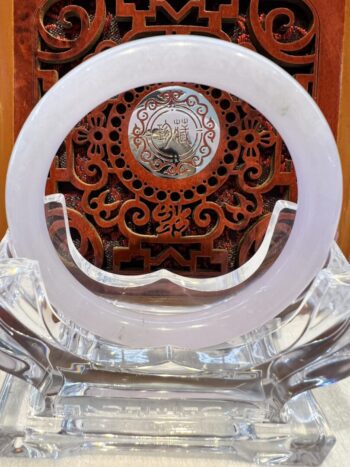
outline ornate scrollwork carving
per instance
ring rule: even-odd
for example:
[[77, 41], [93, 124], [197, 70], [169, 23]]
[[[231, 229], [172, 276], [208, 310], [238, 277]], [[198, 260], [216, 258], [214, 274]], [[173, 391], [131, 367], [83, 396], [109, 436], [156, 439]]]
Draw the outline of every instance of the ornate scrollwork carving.
[[[264, 196], [277, 188], [274, 179], [278, 180], [283, 194], [283, 186], [295, 183], [292, 165], [284, 166], [281, 159], [282, 142], [269, 122], [248, 105], [221, 91], [197, 85], [186, 85], [189, 95], [203, 92], [209, 105], [227, 109], [217, 117], [220, 122], [222, 137], [215, 155], [203, 169], [187, 178], [160, 177], [158, 171], [149, 171], [135, 156], [127, 138], [121, 136], [128, 135], [132, 114], [139, 114], [138, 106], [148, 96], [157, 93], [162, 97], [162, 86], [154, 85], [142, 89], [132, 90], [105, 103], [82, 120], [72, 132], [67, 141], [64, 167], [53, 167], [51, 172], [56, 181], [69, 182], [74, 188], [79, 198], [79, 208], [98, 229], [101, 236], [111, 229], [118, 233], [118, 243], [114, 243], [112, 269], [119, 272], [136, 271], [132, 266], [136, 261], [144, 272], [173, 264], [200, 275], [217, 273], [219, 264], [221, 268], [219, 272], [226, 272], [234, 267], [235, 258], [229, 256], [229, 251], [242, 236], [248, 227], [266, 212]], [[148, 114], [142, 107], [141, 120], [146, 121]], [[152, 111], [158, 108], [155, 101], [149, 101]], [[201, 267], [207, 260], [213, 269]], [[174, 84], [173, 89], [185, 89]], [[228, 249], [220, 248], [224, 241]]]
[[[90, 12], [81, 6], [70, 4], [66, 4], [60, 0], [49, 0], [43, 4], [39, 10], [38, 19], [38, 32], [42, 41], [45, 45], [45, 49], [42, 48], [37, 51], [37, 57], [40, 62], [45, 63], [64, 63], [81, 58], [99, 39], [104, 28], [106, 17], [106, 7], [105, 0], [95, 0], [95, 10], [92, 16]], [[55, 24], [46, 21], [48, 16], [53, 16], [56, 20]]]
[[[302, 7], [304, 14], [303, 18], [297, 18], [291, 2], [285, 1], [274, 2], [273, 6], [266, 7], [267, 2], [263, 0], [250, 0], [249, 7], [248, 24], [253, 36], [253, 40], [257, 44], [259, 49], [263, 49], [270, 57], [284, 65], [290, 66], [312, 64], [315, 60], [315, 38], [317, 30], [317, 16], [312, 7], [305, 2], [296, 2], [298, 8]], [[305, 16], [312, 18], [306, 28], [302, 26]], [[280, 6], [276, 6], [279, 2]]]
[[[187, 275], [207, 276], [224, 273], [237, 267], [248, 259], [260, 244], [274, 203], [280, 198], [295, 200], [297, 195], [295, 173], [287, 149], [271, 124], [258, 112], [242, 101], [219, 90], [190, 84], [173, 83], [173, 89], [189, 88], [192, 94], [185, 107], [202, 115], [202, 127], [208, 126], [206, 136], [195, 152], [187, 129], [176, 128], [173, 121], [151, 134], [147, 125], [148, 111], [144, 99], [151, 94], [181, 100], [181, 95], [162, 94], [160, 84], [132, 90], [114, 98], [95, 109], [74, 128], [57, 155], [48, 180], [48, 194], [57, 191], [64, 193], [69, 207], [83, 216], [99, 237], [104, 250], [101, 267], [120, 273], [143, 273], [162, 267]], [[37, 52], [37, 76], [43, 92], [80, 61], [120, 43], [155, 34], [204, 34], [234, 42], [265, 54], [290, 71], [311, 93], [315, 92], [318, 61], [318, 17], [307, 0], [269, 2], [265, 0], [241, 1], [235, 0], [174, 2], [169, 0], [125, 1], [88, 0], [83, 7], [80, 2], [46, 0], [38, 12], [37, 34], [40, 40]], [[203, 99], [196, 100], [197, 93], [207, 99], [218, 118], [217, 125], [212, 127]], [[149, 107], [161, 104], [156, 99], [146, 101]], [[131, 119], [135, 108], [139, 110], [137, 121]], [[219, 130], [220, 136], [217, 146], [212, 147]], [[162, 153], [164, 147], [170, 151]]]

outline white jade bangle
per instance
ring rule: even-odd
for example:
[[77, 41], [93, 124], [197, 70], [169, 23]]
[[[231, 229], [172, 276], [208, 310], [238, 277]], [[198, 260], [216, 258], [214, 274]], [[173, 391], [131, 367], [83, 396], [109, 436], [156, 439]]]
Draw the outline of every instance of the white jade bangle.
[[[191, 36], [173, 36], [142, 39], [110, 49], [81, 64], [58, 82], [37, 105], [26, 122], [17, 140], [11, 159], [7, 178], [6, 201], [9, 229], [18, 256], [38, 260], [50, 301], [63, 317], [99, 336], [119, 344], [139, 347], [171, 344], [182, 347], [195, 348], [212, 346], [252, 330], [275, 316], [299, 296], [324, 264], [337, 228], [342, 196], [342, 176], [336, 144], [326, 121], [318, 107], [302, 87], [284, 71], [270, 61], [247, 49], [220, 40]], [[70, 274], [60, 260], [51, 242], [46, 225], [43, 204], [45, 183], [52, 159], [65, 137], [77, 122], [96, 106], [115, 95], [143, 85], [168, 82], [189, 82], [203, 84], [222, 89], [243, 99], [255, 107], [270, 120], [282, 136], [290, 151], [296, 168], [299, 196], [297, 216], [287, 245], [273, 265], [257, 279], [231, 295], [190, 313], [139, 313], [128, 308], [122, 303], [114, 305], [90, 292]]]

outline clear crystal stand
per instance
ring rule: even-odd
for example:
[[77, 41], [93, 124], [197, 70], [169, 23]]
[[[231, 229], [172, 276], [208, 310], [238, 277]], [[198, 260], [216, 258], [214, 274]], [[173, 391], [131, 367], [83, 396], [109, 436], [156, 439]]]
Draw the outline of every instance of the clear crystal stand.
[[[38, 263], [17, 257], [11, 243], [11, 235], [7, 234], [1, 244], [0, 275], [0, 368], [8, 373], [0, 391], [0, 452], [2, 456], [54, 458], [86, 452], [114, 452], [150, 449], [238, 456], [259, 464], [319, 465], [325, 458], [335, 442], [322, 413], [311, 393], [311, 389], [336, 382], [350, 374], [350, 266], [337, 246], [333, 244], [327, 263], [300, 298], [263, 327], [215, 347], [190, 350], [168, 346], [139, 349], [119, 346], [106, 341], [68, 321], [50, 306]], [[68, 269], [93, 291], [111, 301], [120, 299], [120, 284], [113, 282], [108, 274], [98, 274], [80, 255], [69, 234], [66, 209], [61, 197], [46, 198], [47, 223], [62, 222], [62, 233], [51, 239]], [[239, 288], [246, 281], [253, 281], [278, 255], [288, 239], [295, 215], [295, 205], [280, 201], [275, 207], [263, 245], [246, 269], [232, 277], [232, 285]], [[159, 286], [171, 299], [172, 306], [184, 307], [184, 296], [189, 302], [205, 303], [209, 295], [200, 291], [190, 295], [161, 273], [153, 283], [127, 290], [124, 286], [122, 299], [136, 309], [142, 304], [159, 302]]]

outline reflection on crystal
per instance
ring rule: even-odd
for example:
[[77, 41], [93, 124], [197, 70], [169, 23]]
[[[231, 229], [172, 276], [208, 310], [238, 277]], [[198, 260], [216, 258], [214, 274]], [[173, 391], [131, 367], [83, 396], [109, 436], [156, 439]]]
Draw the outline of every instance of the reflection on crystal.
[[[12, 456], [55, 457], [83, 449], [80, 439], [90, 443], [90, 450], [105, 448], [118, 449], [126, 442], [143, 447], [154, 447], [152, 435], [168, 439], [162, 445], [191, 449], [216, 447], [218, 452], [227, 451], [227, 439], [231, 450], [256, 461], [264, 458], [264, 452], [274, 453], [274, 458], [301, 464], [321, 462], [334, 444], [323, 416], [308, 390], [314, 387], [328, 385], [350, 374], [349, 348], [350, 308], [350, 266], [335, 243], [326, 265], [300, 299], [267, 324], [241, 337], [211, 348], [190, 351], [170, 346], [140, 349], [118, 346], [95, 336], [63, 318], [50, 306], [37, 262], [11, 257], [11, 238], [8, 234], [1, 243], [0, 279], [1, 329], [0, 367], [21, 379], [9, 377], [3, 384], [0, 396], [0, 426], [4, 425], [7, 415], [11, 413], [11, 438], [0, 438], [0, 452]], [[107, 299], [129, 301], [136, 309], [146, 296], [149, 304], [155, 299], [155, 284], [149, 283], [138, 288], [140, 301], [124, 294], [109, 280], [108, 273], [101, 271], [98, 275], [77, 251], [69, 236], [52, 239], [61, 257], [72, 272], [94, 290], [102, 286]], [[284, 204], [275, 212], [267, 233], [268, 244], [263, 259], [252, 263], [249, 280], [253, 280], [279, 254], [287, 239], [295, 214], [295, 206]], [[175, 310], [189, 294], [185, 286], [178, 287], [170, 276], [161, 286], [177, 287], [170, 309]], [[47, 213], [61, 202], [51, 197], [46, 200]], [[20, 395], [22, 405], [13, 404], [12, 394]], [[207, 440], [205, 445], [193, 441], [204, 436]], [[197, 291], [199, 303], [203, 298], [207, 293]], [[65, 217], [65, 208], [61, 204], [59, 212]], [[79, 398], [79, 415], [74, 412]], [[180, 443], [176, 435], [177, 431], [182, 433]], [[279, 441], [284, 430], [284, 442]]]

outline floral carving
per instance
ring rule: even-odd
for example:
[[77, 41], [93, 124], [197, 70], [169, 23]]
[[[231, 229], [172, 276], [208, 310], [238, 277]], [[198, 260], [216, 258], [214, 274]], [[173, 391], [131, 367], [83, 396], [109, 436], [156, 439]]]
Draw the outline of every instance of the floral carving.
[[104, 155], [104, 144], [106, 143], [106, 139], [107, 135], [105, 127], [105, 115], [102, 113], [98, 114], [89, 114], [86, 119], [87, 120], [86, 124], [79, 127], [77, 131], [74, 132], [73, 138], [74, 142], [80, 145], [88, 144], [87, 154], [90, 158], [97, 157], [102, 158]]
[[[234, 266], [234, 258], [230, 259], [229, 249], [244, 236], [245, 229], [267, 212], [263, 199], [277, 188], [277, 179], [283, 198], [283, 186], [293, 187], [295, 195], [295, 182], [293, 169], [287, 154], [283, 155], [283, 144], [273, 127], [253, 108], [224, 92], [202, 86], [185, 84], [190, 93], [204, 92], [207, 103], [214, 106], [216, 99], [220, 108], [227, 107], [227, 112], [221, 112], [218, 116], [222, 137], [215, 155], [206, 166], [189, 178], [160, 178], [157, 171], [151, 172], [134, 156], [127, 137], [132, 116], [146, 97], [155, 93], [162, 97], [162, 85], [156, 85], [134, 90], [110, 100], [96, 109], [80, 122], [66, 141], [65, 168], [52, 167], [51, 175], [56, 182], [69, 183], [73, 186], [79, 198], [78, 206], [89, 220], [102, 232], [115, 231], [116, 241], [110, 246], [112, 255], [111, 268], [116, 272], [150, 272], [158, 267], [178, 268], [200, 276], [226, 272]], [[175, 99], [167, 95], [164, 100], [170, 107]], [[183, 85], [173, 83], [172, 89], [184, 89]], [[156, 109], [156, 103], [150, 100], [149, 105]], [[230, 248], [222, 248], [224, 241]], [[134, 267], [135, 262], [140, 270]]]
[[262, 164], [260, 149], [263, 148], [268, 148], [272, 146], [276, 143], [276, 135], [273, 131], [272, 126], [263, 127], [261, 123], [261, 119], [258, 113], [252, 113], [240, 121], [240, 127], [241, 129], [239, 139], [243, 149], [243, 159], [248, 160], [246, 159], [253, 158], [258, 160]]
[[[283, 142], [271, 124], [257, 111], [235, 97], [216, 89], [174, 82], [177, 87], [186, 86], [206, 97], [219, 117], [220, 138], [213, 159], [210, 154], [216, 130], [208, 118], [204, 123], [208, 125], [202, 158], [188, 157], [184, 162], [175, 160], [164, 167], [164, 157], [148, 159], [148, 141], [140, 119], [130, 132], [128, 125], [133, 111], [146, 96], [161, 89], [160, 84], [130, 91], [105, 103], [85, 117], [71, 132], [57, 154], [48, 179], [47, 193], [63, 192], [71, 213], [70, 219], [73, 237], [89, 235], [89, 249], [82, 250], [88, 259], [106, 269], [121, 273], [142, 273], [164, 268], [199, 277], [225, 273], [246, 261], [261, 244], [272, 208], [278, 198], [296, 200], [296, 181], [292, 161]], [[80, 62], [106, 49], [137, 38], [157, 34], [204, 34], [234, 42], [264, 54], [284, 67], [312, 94], [316, 95], [318, 64], [319, 30], [317, 14], [308, 0], [284, 1], [252, 0], [248, 2], [233, 0], [215, 1], [207, 0], [180, 2], [157, 0], [118, 0], [111, 2], [104, 0], [71, 1], [67, 0], [47, 0], [41, 4], [37, 17], [36, 83], [35, 90], [37, 99], [62, 76]], [[165, 137], [171, 137], [183, 145], [184, 150], [191, 147], [186, 130], [175, 134], [174, 125], [162, 128]], [[133, 156], [129, 142], [130, 134], [136, 147], [141, 151], [143, 164]], [[165, 179], [156, 176], [156, 171], [165, 172]], [[204, 159], [208, 165], [195, 171]], [[175, 186], [168, 185], [172, 176]], [[187, 102], [187, 107], [199, 104]], [[94, 258], [94, 250], [100, 259]]]

